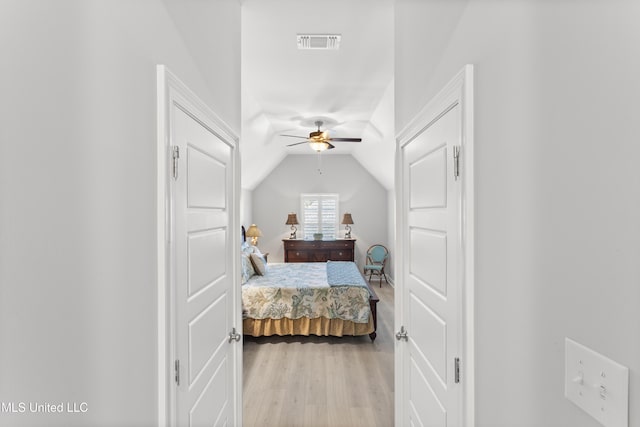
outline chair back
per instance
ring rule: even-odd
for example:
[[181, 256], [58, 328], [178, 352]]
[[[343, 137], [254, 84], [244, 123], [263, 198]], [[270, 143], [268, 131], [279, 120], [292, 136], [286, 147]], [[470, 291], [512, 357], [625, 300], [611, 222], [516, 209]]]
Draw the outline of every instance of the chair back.
[[388, 251], [386, 247], [382, 245], [372, 245], [367, 251], [367, 257], [370, 263], [375, 264], [384, 264], [388, 256]]

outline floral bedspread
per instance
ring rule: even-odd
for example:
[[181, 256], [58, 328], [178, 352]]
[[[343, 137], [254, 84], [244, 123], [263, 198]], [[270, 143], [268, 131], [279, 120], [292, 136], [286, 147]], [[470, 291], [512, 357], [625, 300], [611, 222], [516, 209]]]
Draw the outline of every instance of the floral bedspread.
[[253, 276], [242, 286], [243, 318], [265, 319], [270, 318], [278, 319], [283, 318], [297, 319], [303, 317], [314, 318], [323, 317], [334, 319], [350, 320], [356, 323], [367, 323], [370, 315], [369, 290], [364, 281], [353, 285], [329, 286], [327, 279], [327, 269], [325, 263], [277, 263], [269, 265], [265, 276]]

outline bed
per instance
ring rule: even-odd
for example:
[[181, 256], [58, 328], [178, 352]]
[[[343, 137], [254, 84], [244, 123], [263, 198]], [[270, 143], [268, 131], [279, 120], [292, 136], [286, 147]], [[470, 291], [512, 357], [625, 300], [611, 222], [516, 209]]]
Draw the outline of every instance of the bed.
[[378, 297], [363, 277], [354, 262], [342, 261], [332, 261], [312, 263], [268, 263], [256, 247], [246, 244], [243, 226], [242, 276], [243, 334], [255, 337], [277, 335], [357, 336], [368, 335], [372, 341], [376, 339]]

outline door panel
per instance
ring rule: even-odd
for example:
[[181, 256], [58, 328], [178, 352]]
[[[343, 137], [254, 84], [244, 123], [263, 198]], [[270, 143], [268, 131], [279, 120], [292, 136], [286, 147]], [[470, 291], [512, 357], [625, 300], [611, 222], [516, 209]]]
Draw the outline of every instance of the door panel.
[[209, 381], [203, 389], [189, 414], [189, 426], [212, 426], [227, 425], [221, 422], [226, 412], [227, 401], [225, 393], [225, 385], [227, 381], [226, 374], [228, 369], [226, 365], [226, 360], [223, 360], [212, 375], [207, 375]]
[[446, 297], [447, 291], [447, 278], [446, 274], [447, 250], [447, 237], [446, 233], [435, 231], [419, 229], [412, 229], [410, 235], [411, 273], [416, 279], [421, 281], [426, 286], [443, 297]]
[[410, 182], [422, 184], [411, 186], [410, 203], [410, 209], [425, 208], [446, 207], [447, 186], [446, 185], [446, 146], [443, 145], [436, 148], [431, 152], [418, 159], [410, 165]]
[[226, 239], [225, 230], [218, 229], [208, 231], [191, 233], [188, 237], [189, 265], [190, 274], [188, 280], [190, 297], [207, 286], [214, 285], [220, 279], [224, 278], [226, 274], [224, 262], [213, 262], [210, 260], [224, 260], [226, 247]]
[[189, 384], [194, 384], [199, 374], [202, 373], [212, 355], [216, 355], [217, 351], [216, 340], [209, 340], [210, 329], [209, 325], [224, 323], [224, 317], [226, 310], [219, 305], [224, 303], [224, 298], [221, 297], [192, 320], [189, 324], [189, 351], [190, 357], [189, 364]]
[[176, 394], [176, 421], [179, 426], [208, 426], [229, 424], [233, 384], [229, 369], [233, 355], [227, 333], [232, 329], [233, 303], [232, 289], [234, 277], [232, 273], [233, 253], [230, 237], [232, 189], [227, 186], [233, 179], [231, 172], [231, 147], [208, 127], [178, 106], [173, 105], [172, 144], [178, 147], [181, 154], [186, 153], [179, 163], [177, 177], [173, 186], [176, 263], [175, 294], [176, 332], [176, 358], [179, 362], [180, 380]]
[[416, 325], [420, 325], [420, 328], [414, 328], [412, 334], [412, 338], [414, 342], [416, 355], [419, 349], [419, 356], [425, 360], [443, 387], [446, 387], [447, 379], [446, 365], [447, 357], [446, 341], [447, 328], [446, 321], [439, 316], [413, 294], [410, 303], [410, 311], [413, 317], [410, 322]]
[[409, 413], [411, 426], [439, 426], [446, 425], [446, 411], [440, 402], [423, 373], [424, 371], [413, 360], [411, 365], [410, 376], [416, 380], [410, 383], [410, 394], [414, 396], [423, 396], [419, 406], [411, 405]]
[[[211, 208], [223, 210], [226, 208], [226, 169], [225, 164], [217, 159], [214, 154], [201, 151], [189, 143], [187, 150], [188, 176], [188, 204], [189, 208]], [[228, 157], [227, 153], [215, 153], [222, 158]]]

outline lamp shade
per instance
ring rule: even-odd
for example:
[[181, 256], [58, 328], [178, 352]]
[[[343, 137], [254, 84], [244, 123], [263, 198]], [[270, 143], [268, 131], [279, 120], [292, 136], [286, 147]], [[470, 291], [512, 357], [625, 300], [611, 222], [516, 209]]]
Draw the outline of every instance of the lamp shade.
[[261, 237], [262, 235], [262, 233], [260, 229], [254, 224], [252, 224], [246, 232], [246, 236], [249, 237]]
[[295, 225], [299, 224], [297, 217], [297, 214], [293, 213], [289, 213], [288, 216], [287, 220], [285, 224], [288, 225]]

